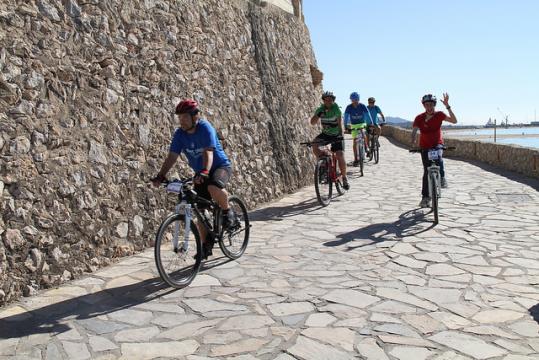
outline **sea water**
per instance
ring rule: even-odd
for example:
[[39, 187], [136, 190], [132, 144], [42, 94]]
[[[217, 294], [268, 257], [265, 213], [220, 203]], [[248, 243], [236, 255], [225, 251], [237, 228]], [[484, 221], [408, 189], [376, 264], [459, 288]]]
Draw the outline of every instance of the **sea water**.
[[[520, 128], [497, 128], [496, 131], [497, 138], [496, 143], [517, 145], [525, 147], [535, 148], [539, 148], [539, 127], [524, 127]], [[443, 130], [443, 136], [448, 137], [478, 140], [490, 142], [494, 142], [494, 128], [480, 128], [482, 129], [450, 130]]]

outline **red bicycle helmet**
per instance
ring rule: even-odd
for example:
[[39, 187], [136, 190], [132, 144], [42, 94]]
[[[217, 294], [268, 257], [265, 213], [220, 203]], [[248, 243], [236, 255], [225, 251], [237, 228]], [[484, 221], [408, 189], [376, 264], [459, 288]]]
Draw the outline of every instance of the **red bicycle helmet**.
[[198, 107], [198, 103], [195, 100], [191, 99], [186, 99], [179, 102], [176, 107], [175, 112], [177, 114], [190, 113], [188, 114], [194, 115], [198, 113], [199, 111]]

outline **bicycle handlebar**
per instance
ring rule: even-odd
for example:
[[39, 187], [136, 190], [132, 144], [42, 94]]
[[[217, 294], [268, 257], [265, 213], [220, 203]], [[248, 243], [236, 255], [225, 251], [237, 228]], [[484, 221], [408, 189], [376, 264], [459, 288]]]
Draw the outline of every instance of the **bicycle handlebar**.
[[334, 143], [339, 142], [344, 140], [344, 137], [340, 136], [336, 138], [334, 139], [336, 140], [326, 141], [321, 141], [305, 142], [301, 142], [300, 145], [305, 145], [309, 147], [313, 146], [314, 145], [328, 145]]
[[[447, 150], [454, 150], [457, 148], [453, 146], [445, 146], [445, 145], [438, 149]], [[414, 148], [416, 149], [409, 149], [409, 152], [412, 153], [418, 153], [426, 149], [420, 149]], [[435, 150], [437, 148], [432, 148], [432, 150]]]
[[[161, 185], [164, 187], [168, 186], [171, 183], [176, 182], [180, 182], [184, 185], [191, 185], [193, 182], [193, 177], [187, 177], [189, 178], [177, 179], [171, 179], [173, 180], [164, 179], [161, 181]], [[150, 179], [149, 182], [153, 182], [154, 179]]]

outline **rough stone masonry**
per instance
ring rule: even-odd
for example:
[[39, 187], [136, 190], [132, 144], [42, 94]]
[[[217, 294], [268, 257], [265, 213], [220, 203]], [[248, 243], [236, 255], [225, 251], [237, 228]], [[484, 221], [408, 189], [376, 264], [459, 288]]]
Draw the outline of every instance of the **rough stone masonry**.
[[[311, 161], [308, 150], [299, 146], [299, 142], [313, 137], [316, 129], [309, 127], [307, 119], [318, 102], [320, 79], [308, 32], [300, 14], [291, 14], [263, 2], [236, 1], [94, 0], [79, 2], [72, 0], [1, 0], [0, 9], [0, 305], [23, 295], [31, 295], [38, 289], [52, 286], [108, 264], [115, 258], [131, 254], [150, 245], [159, 220], [170, 211], [173, 200], [160, 191], [146, 187], [148, 179], [155, 174], [166, 152], [175, 126], [174, 105], [180, 98], [193, 96], [200, 102], [206, 117], [226, 136], [226, 150], [234, 164], [233, 192], [242, 196], [251, 207], [296, 189], [311, 180]], [[186, 167], [179, 166], [179, 174], [188, 174]]]

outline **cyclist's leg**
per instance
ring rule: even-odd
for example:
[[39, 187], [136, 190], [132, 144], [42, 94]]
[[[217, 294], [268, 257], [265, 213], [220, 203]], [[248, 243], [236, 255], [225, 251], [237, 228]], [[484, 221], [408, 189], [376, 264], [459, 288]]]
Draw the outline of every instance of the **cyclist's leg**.
[[369, 138], [368, 131], [365, 131], [365, 128], [362, 128], [362, 132], [364, 136], [364, 138], [365, 150], [368, 151], [369, 147]]
[[214, 170], [210, 175], [208, 182], [208, 191], [214, 201], [218, 204], [221, 209], [225, 210], [225, 211], [229, 209], [228, 198], [228, 194], [225, 188], [231, 176], [231, 171], [232, 171], [230, 167], [221, 167]]
[[[443, 150], [441, 150], [441, 154], [438, 160], [436, 161], [438, 166], [440, 167], [440, 174], [441, 178], [445, 178], [445, 171], [443, 157]], [[440, 145], [436, 147], [439, 149], [440, 149], [444, 146], [442, 145]]]
[[336, 143], [333, 143], [331, 147], [331, 151], [335, 152], [336, 154], [339, 169], [343, 178], [343, 183], [348, 183], [346, 174], [347, 168], [344, 155], [344, 141], [340, 141]]
[[356, 140], [358, 136], [362, 136], [362, 135], [358, 133], [358, 128], [353, 125], [352, 124], [352, 129], [351, 133], [353, 141], [353, 148], [354, 160], [356, 163], [359, 159], [358, 158], [358, 150], [357, 148], [358, 144]]
[[[321, 151], [318, 144], [313, 144], [312, 149], [313, 153], [316, 157], [317, 159], [320, 157]], [[313, 142], [321, 141], [325, 141], [327, 136], [326, 134], [322, 133], [318, 134], [313, 140]]]
[[[194, 185], [194, 189], [198, 196], [209, 200], [213, 197], [210, 194], [209, 190], [208, 181], [203, 182], [205, 183], [199, 184]], [[207, 242], [207, 233], [206, 228], [195, 216], [193, 219], [200, 235], [200, 237], [202, 245], [206, 244]]]
[[423, 149], [421, 152], [422, 161], [423, 165], [423, 169], [422, 188], [422, 197], [424, 198], [428, 198], [429, 196], [428, 183], [428, 165], [429, 167], [428, 150]]
[[208, 188], [213, 200], [217, 203], [222, 210], [223, 222], [223, 226], [227, 228], [235, 224], [237, 220], [234, 211], [230, 208], [228, 200], [228, 194], [225, 188], [231, 176], [232, 171], [231, 167], [221, 167], [214, 170], [211, 175], [209, 180], [210, 184]]

